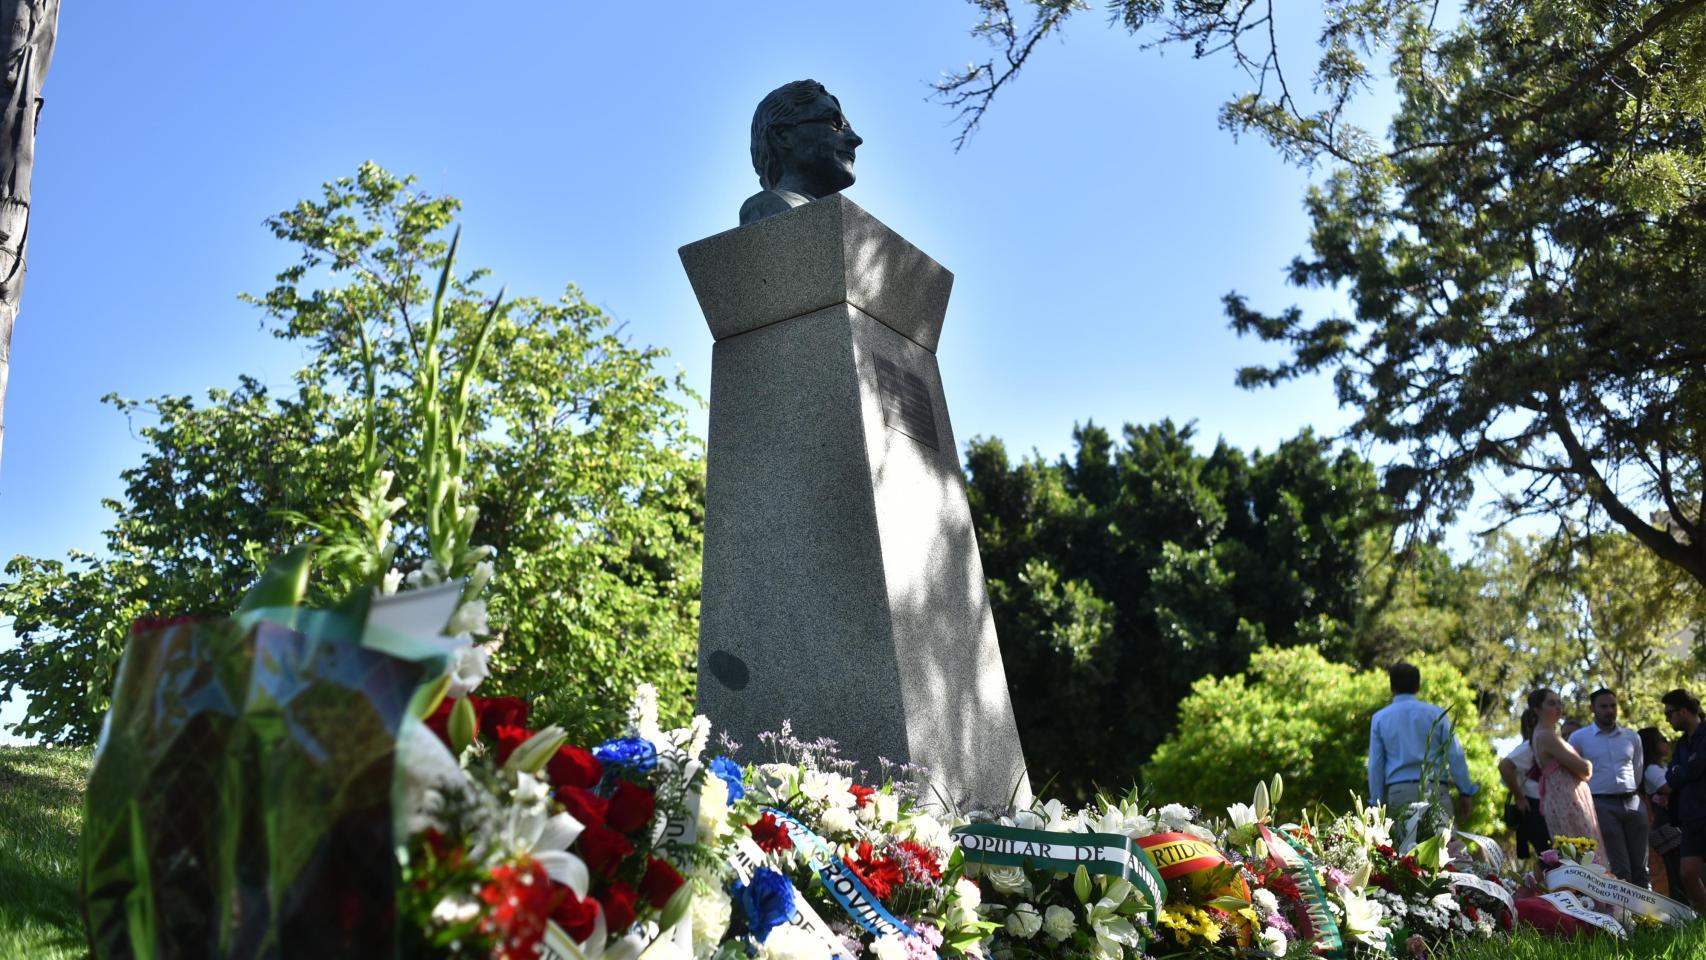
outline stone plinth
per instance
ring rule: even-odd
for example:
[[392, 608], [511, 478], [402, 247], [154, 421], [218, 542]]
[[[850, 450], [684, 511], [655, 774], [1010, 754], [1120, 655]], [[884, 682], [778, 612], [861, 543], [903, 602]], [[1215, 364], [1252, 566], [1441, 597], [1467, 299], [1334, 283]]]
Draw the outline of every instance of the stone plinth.
[[843, 196], [835, 195], [683, 247], [680, 254], [714, 337], [699, 664], [698, 708], [744, 744], [790, 720], [801, 738], [833, 737], [874, 776], [880, 758], [929, 766], [934, 787], [960, 806], [998, 804], [1029, 791], [957, 453], [934, 354], [953, 280], [948, 271]]

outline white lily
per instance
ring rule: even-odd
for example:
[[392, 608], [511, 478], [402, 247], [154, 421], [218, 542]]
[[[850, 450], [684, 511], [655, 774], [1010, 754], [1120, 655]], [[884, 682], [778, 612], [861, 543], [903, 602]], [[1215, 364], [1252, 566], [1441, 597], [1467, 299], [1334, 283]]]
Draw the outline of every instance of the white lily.
[[1382, 950], [1385, 945], [1387, 931], [1380, 922], [1384, 912], [1380, 904], [1351, 891], [1348, 887], [1341, 886], [1335, 889], [1335, 895], [1339, 900], [1344, 912], [1342, 924], [1345, 933], [1369, 946]]
[[518, 785], [514, 794], [516, 802], [506, 810], [496, 842], [510, 854], [525, 854], [537, 861], [551, 879], [569, 887], [578, 898], [585, 899], [590, 883], [589, 871], [584, 861], [569, 850], [584, 830], [584, 825], [567, 812], [551, 814], [549, 805], [540, 793], [543, 784], [528, 774], [518, 774]]

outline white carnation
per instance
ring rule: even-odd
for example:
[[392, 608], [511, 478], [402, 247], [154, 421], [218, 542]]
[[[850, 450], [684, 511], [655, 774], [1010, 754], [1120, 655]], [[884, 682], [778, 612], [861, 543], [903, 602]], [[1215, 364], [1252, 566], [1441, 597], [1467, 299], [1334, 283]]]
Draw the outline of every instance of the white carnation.
[[832, 806], [825, 809], [820, 821], [822, 831], [832, 836], [840, 836], [853, 833], [857, 826], [857, 820], [853, 811], [847, 808], [836, 806]]
[[1252, 893], [1252, 901], [1261, 916], [1265, 918], [1277, 914], [1279, 910], [1279, 904], [1276, 896], [1270, 890], [1258, 888]]
[[870, 945], [871, 952], [880, 960], [906, 960], [908, 951], [905, 941], [899, 937], [892, 934], [881, 936]]
[[963, 876], [957, 879], [954, 889], [955, 897], [950, 901], [947, 918], [950, 926], [962, 926], [978, 921], [977, 910], [982, 901], [981, 889], [975, 882]]
[[[825, 954], [825, 945], [815, 937], [800, 927], [786, 925], [772, 929], [767, 936], [758, 954], [759, 960], [822, 960]], [[905, 960], [903, 955], [895, 960]]]
[[1071, 936], [1076, 926], [1076, 919], [1072, 910], [1063, 906], [1054, 905], [1047, 907], [1042, 926], [1043, 932], [1056, 942], [1062, 942]]
[[1180, 804], [1172, 803], [1161, 808], [1156, 816], [1166, 826], [1175, 831], [1181, 831], [1192, 823], [1193, 817], [1190, 809]]
[[1028, 902], [1021, 902], [1010, 911], [1006, 920], [1005, 927], [1008, 932], [1021, 939], [1029, 939], [1035, 936], [1042, 927], [1043, 919], [1034, 905]]
[[[702, 956], [715, 952], [729, 924], [731, 916], [731, 899], [721, 888], [709, 883], [695, 882], [689, 914], [695, 955]], [[781, 931], [772, 931], [772, 938]]]
[[1287, 953], [1289, 946], [1285, 933], [1276, 927], [1270, 926], [1264, 929], [1260, 935], [1262, 950], [1271, 957], [1282, 957]]

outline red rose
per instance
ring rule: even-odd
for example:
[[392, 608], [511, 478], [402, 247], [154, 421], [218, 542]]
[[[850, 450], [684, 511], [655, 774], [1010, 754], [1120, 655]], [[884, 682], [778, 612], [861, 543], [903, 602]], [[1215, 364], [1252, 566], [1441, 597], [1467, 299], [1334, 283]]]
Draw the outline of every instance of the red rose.
[[609, 802], [606, 822], [610, 827], [624, 833], [631, 833], [641, 829], [649, 823], [655, 810], [655, 799], [651, 791], [626, 779], [619, 779]]
[[618, 880], [610, 884], [608, 888], [596, 897], [603, 909], [608, 929], [611, 934], [616, 934], [626, 930], [635, 921], [636, 892], [625, 882]]
[[1466, 917], [1473, 922], [1477, 922], [1480, 918], [1477, 908], [1471, 904], [1463, 904], [1463, 912]]
[[546, 770], [550, 782], [560, 787], [569, 786], [591, 789], [597, 786], [602, 776], [602, 765], [589, 751], [570, 745], [564, 745], [548, 763]]
[[861, 808], [867, 805], [871, 796], [877, 792], [876, 788], [862, 785], [854, 784], [849, 787], [849, 791], [852, 793], [856, 800], [856, 806]]
[[494, 728], [500, 725], [505, 725], [525, 728], [528, 724], [529, 707], [526, 701], [517, 697], [495, 697], [491, 698], [469, 697], [470, 701], [476, 713], [480, 726], [484, 728]]
[[556, 798], [567, 810], [569, 814], [588, 828], [605, 826], [609, 801], [580, 786], [564, 786], [557, 791]]
[[480, 899], [492, 908], [480, 922], [481, 931], [495, 937], [498, 946], [495, 956], [502, 960], [534, 957], [539, 943], [543, 937], [546, 919], [553, 913], [556, 895], [542, 866], [534, 860], [518, 866], [501, 865], [493, 869], [489, 881], [479, 891]]
[[1500, 929], [1509, 932], [1513, 930], [1514, 926], [1514, 921], [1511, 912], [1507, 910], [1501, 910], [1498, 916], [1498, 925]]
[[504, 764], [515, 749], [520, 746], [533, 735], [534, 731], [529, 730], [524, 727], [511, 725], [498, 725], [492, 729], [492, 734], [497, 742], [496, 760], [500, 766]]
[[562, 898], [551, 917], [576, 943], [584, 943], [589, 939], [593, 931], [599, 909], [598, 903], [592, 898], [581, 900], [568, 887], [554, 884]]
[[792, 848], [793, 844], [786, 824], [778, 822], [773, 813], [765, 812], [758, 821], [748, 824], [748, 828], [756, 844], [766, 853], [771, 853]]
[[640, 883], [639, 892], [658, 910], [663, 910], [673, 895], [684, 884], [684, 879], [668, 861], [652, 856], [648, 861], [646, 871]]
[[594, 875], [607, 878], [614, 876], [624, 859], [634, 852], [632, 844], [619, 833], [603, 826], [589, 828], [581, 834], [577, 846], [580, 855]]

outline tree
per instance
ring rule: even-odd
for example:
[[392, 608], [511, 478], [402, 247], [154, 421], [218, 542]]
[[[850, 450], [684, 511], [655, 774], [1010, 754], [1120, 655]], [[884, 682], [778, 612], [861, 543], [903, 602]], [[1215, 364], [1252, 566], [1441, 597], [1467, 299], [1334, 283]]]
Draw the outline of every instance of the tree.
[[[423, 320], [458, 202], [410, 192], [410, 181], [368, 164], [268, 222], [278, 236], [301, 248], [301, 258], [258, 298], [276, 336], [308, 344], [312, 360], [283, 396], [246, 377], [235, 390], [139, 403], [108, 398], [130, 417], [146, 417], [143, 463], [128, 470], [102, 555], [75, 553], [66, 561], [14, 557], [0, 586], [0, 614], [12, 616], [19, 646], [0, 653], [0, 696], [20, 689], [30, 700], [18, 732], [52, 742], [88, 742], [96, 729], [127, 628], [138, 616], [215, 613], [227, 610], [264, 560], [296, 542], [330, 538], [369, 479], [363, 470], [369, 392], [379, 450], [395, 475], [391, 493], [420, 503], [426, 429], [417, 415]], [[468, 369], [469, 416], [461, 426], [469, 491], [479, 512], [477, 541], [496, 549], [496, 572], [488, 592], [499, 641], [493, 689], [537, 698], [541, 720], [562, 722], [584, 740], [598, 740], [620, 724], [631, 686], [644, 678], [658, 684], [663, 713], [677, 723], [690, 714], [698, 590], [701, 463], [672, 390], [681, 389], [654, 369], [662, 353], [626, 344], [603, 315], [572, 287], [555, 303], [524, 297], [498, 303], [481, 361]], [[461, 371], [494, 301], [477, 288], [485, 270], [454, 277], [447, 292], [445, 370]], [[424, 528], [394, 530], [402, 569], [427, 557]], [[434, 387], [447, 396], [460, 387], [448, 377]], [[322, 590], [339, 590], [335, 564]]]
[[1660, 726], [1659, 695], [1677, 687], [1698, 688], [1706, 677], [1706, 665], [1688, 648], [1706, 618], [1706, 594], [1687, 575], [1658, 559], [1627, 534], [1609, 533], [1578, 537], [1563, 545], [1549, 538], [1499, 533], [1485, 537], [1474, 557], [1456, 565], [1447, 558], [1403, 566], [1387, 563], [1369, 571], [1370, 605], [1358, 630], [1359, 663], [1380, 666], [1422, 652], [1459, 671], [1474, 691], [1482, 726], [1494, 735], [1514, 735], [1527, 693], [1542, 686], [1558, 690], [1576, 715], [1585, 717], [1589, 692], [1604, 685], [1619, 693], [1625, 723]]
[[42, 104], [41, 93], [56, 37], [59, 0], [6, 0], [0, 4], [0, 20], [10, 27], [0, 45], [0, 56], [7, 67], [0, 88], [0, 128], [5, 146], [0, 149], [0, 449], [4, 439], [4, 404], [9, 375], [11, 338], [18, 313], [25, 273], [36, 131]]
[[[1699, 119], [1706, 92], [1706, 0], [1556, 0], [1523, 4], [1470, 0], [1454, 27], [1434, 26], [1435, 3], [1329, 1], [1315, 81], [1325, 104], [1315, 111], [1300, 106], [1273, 41], [1274, 3], [1121, 0], [1114, 6], [1128, 29], [1158, 31], [1155, 43], [1190, 43], [1197, 56], [1227, 51], [1253, 74], [1258, 90], [1228, 103], [1222, 119], [1233, 131], [1255, 130], [1296, 162], [1334, 166], [1325, 183], [1308, 192], [1311, 255], [1294, 259], [1289, 276], [1297, 286], [1344, 286], [1353, 315], [1306, 322], [1297, 308], [1266, 315], [1233, 292], [1224, 301], [1234, 328], [1290, 347], [1289, 362], [1239, 371], [1239, 383], [1251, 387], [1330, 370], [1342, 404], [1359, 410], [1351, 434], [1398, 450], [1383, 485], [1416, 531], [1451, 521], [1472, 498], [1476, 478], [1491, 470], [1515, 479], [1500, 500], [1508, 514], [1558, 517], [1561, 534], [1603, 517], [1700, 583], [1706, 583], [1702, 430], [1706, 428], [1706, 327], [1698, 261], [1706, 236], [1706, 133]], [[1001, 0], [979, 0], [987, 33], [1008, 49], [1008, 69], [974, 68], [944, 86], [975, 124], [999, 86], [1025, 62], [1037, 30], [1052, 31], [1080, 5], [1043, 1], [1031, 32], [1018, 32]], [[1375, 77], [1363, 59], [1381, 47], [1395, 51], [1390, 70], [1400, 101], [1385, 143], [1342, 121], [1346, 102]]]
[[1269, 454], [1247, 455], [1222, 442], [1206, 457], [1192, 447], [1195, 428], [1165, 422], [1147, 427], [1126, 426], [1121, 446], [1093, 422], [1074, 430], [1076, 454], [1052, 464], [1034, 457], [1012, 465], [1000, 440], [973, 440], [968, 451], [969, 495], [1020, 733], [1034, 778], [1061, 794], [1087, 796], [1097, 784], [1115, 786], [1128, 780], [1173, 727], [1175, 706], [1194, 680], [1204, 675], [1242, 671], [1253, 652], [1268, 646], [1320, 644], [1347, 656], [1360, 597], [1360, 541], [1381, 516], [1372, 469], [1352, 453], [1333, 453], [1329, 444], [1305, 432]]
[[[1254, 784], [1276, 772], [1283, 774], [1285, 798], [1342, 810], [1351, 805], [1351, 795], [1367, 797], [1367, 740], [1373, 714], [1390, 701], [1389, 681], [1384, 669], [1359, 670], [1349, 665], [1329, 662], [1311, 648], [1261, 650], [1252, 658], [1247, 671], [1232, 676], [1199, 678], [1179, 707], [1178, 726], [1142, 771], [1146, 793], [1160, 802], [1182, 797], [1212, 814], [1235, 802], [1248, 802]], [[1476, 722], [1474, 694], [1464, 677], [1451, 667], [1426, 657], [1416, 661], [1423, 674], [1422, 698], [1451, 712], [1456, 732], [1464, 748], [1473, 782], [1490, 797], [1498, 782], [1496, 754]], [[1492, 829], [1499, 812], [1490, 803], [1477, 803], [1464, 829], [1485, 833]]]

